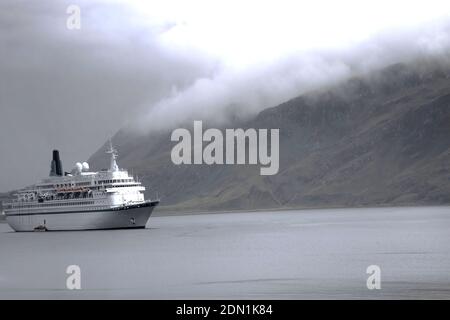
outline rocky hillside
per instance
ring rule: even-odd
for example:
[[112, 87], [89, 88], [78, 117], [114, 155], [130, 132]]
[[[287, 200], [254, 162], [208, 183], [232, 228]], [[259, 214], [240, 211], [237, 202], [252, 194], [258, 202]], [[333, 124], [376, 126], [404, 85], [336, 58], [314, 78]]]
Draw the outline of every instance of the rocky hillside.
[[[435, 65], [424, 67], [398, 64], [363, 77], [351, 79], [339, 85], [297, 97], [278, 106], [265, 110], [249, 121], [230, 125], [226, 127], [261, 128], [280, 128], [280, 170], [276, 176], [259, 176], [259, 166], [230, 165], [173, 165], [170, 158], [170, 152], [175, 143], [170, 141], [171, 130], [141, 137], [121, 130], [114, 138], [114, 144], [120, 150], [119, 163], [122, 167], [131, 168], [149, 188], [149, 196], [154, 195], [157, 191], [162, 201], [161, 205], [174, 210], [220, 210], [308, 207], [450, 204], [450, 68]], [[91, 165], [99, 169], [107, 166], [107, 159], [103, 148], [91, 157]], [[184, 127], [192, 129], [192, 122]]]

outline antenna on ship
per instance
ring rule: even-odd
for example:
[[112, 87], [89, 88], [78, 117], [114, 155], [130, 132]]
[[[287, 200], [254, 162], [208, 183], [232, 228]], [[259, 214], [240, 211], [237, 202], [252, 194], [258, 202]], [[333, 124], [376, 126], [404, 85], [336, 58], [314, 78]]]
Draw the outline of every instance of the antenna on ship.
[[116, 149], [114, 149], [111, 138], [109, 138], [109, 148], [106, 152], [106, 153], [111, 154], [110, 167], [110, 171], [114, 172], [119, 170], [116, 159], [118, 154]]

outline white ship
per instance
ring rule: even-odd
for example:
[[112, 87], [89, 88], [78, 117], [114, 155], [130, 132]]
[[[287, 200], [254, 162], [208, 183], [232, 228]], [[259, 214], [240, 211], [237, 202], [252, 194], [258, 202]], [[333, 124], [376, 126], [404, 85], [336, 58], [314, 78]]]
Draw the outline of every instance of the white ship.
[[145, 187], [125, 170], [119, 168], [116, 161], [117, 153], [110, 142], [110, 149], [106, 152], [111, 154], [110, 169], [97, 172], [91, 172], [87, 163], [77, 163], [75, 168], [69, 173], [63, 173], [58, 150], [53, 151], [50, 176], [38, 183], [18, 191], [14, 200], [3, 204], [4, 214], [9, 225], [16, 231], [44, 231], [67, 230], [88, 230], [134, 228], [144, 228], [154, 208], [159, 204], [159, 200], [144, 200]]

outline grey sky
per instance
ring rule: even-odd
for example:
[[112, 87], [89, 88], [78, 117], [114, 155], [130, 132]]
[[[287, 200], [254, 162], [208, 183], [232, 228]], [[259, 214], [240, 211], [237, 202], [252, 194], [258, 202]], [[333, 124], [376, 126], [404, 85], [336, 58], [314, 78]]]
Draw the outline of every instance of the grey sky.
[[[86, 160], [108, 137], [112, 135], [133, 115], [141, 108], [172, 92], [174, 86], [182, 88], [188, 85], [197, 77], [207, 75], [210, 69], [209, 62], [199, 55], [190, 55], [167, 52], [155, 41], [161, 27], [146, 28], [145, 41], [140, 37], [141, 29], [132, 27], [133, 16], [118, 6], [82, 6], [82, 30], [67, 30], [66, 25], [68, 1], [27, 1], [7, 0], [0, 3], [0, 153], [0, 191], [22, 186], [48, 174], [51, 151], [55, 147], [61, 150], [64, 167], [68, 171], [76, 161]], [[103, 20], [105, 25], [97, 27]], [[116, 22], [111, 26], [110, 19]]]
[[[61, 149], [64, 169], [69, 171], [75, 162], [85, 160], [117, 130], [139, 118], [138, 128], [146, 130], [171, 125], [187, 118], [212, 117], [222, 120], [231, 114], [247, 116], [291, 98], [307, 90], [388, 64], [421, 56], [447, 54], [449, 46], [450, 7], [448, 1], [430, 0], [418, 4], [402, 1], [396, 3], [408, 4], [408, 10], [383, 0], [378, 7], [362, 7], [354, 0], [336, 1], [295, 2], [299, 7], [291, 8], [286, 1], [269, 1], [271, 6], [252, 1], [244, 2], [222, 1], [213, 4], [209, 1], [106, 1], [102, 0], [54, 1], [31, 1], [3, 0], [0, 5], [0, 192], [20, 187], [48, 174], [51, 149]], [[81, 30], [66, 29], [67, 8], [71, 3], [81, 7]]]

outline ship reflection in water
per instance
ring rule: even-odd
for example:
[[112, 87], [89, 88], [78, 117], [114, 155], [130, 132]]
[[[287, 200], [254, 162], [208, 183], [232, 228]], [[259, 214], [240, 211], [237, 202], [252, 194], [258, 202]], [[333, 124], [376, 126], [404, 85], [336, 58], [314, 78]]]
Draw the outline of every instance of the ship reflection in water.
[[[418, 208], [344, 209], [218, 214], [153, 217], [147, 229], [135, 230], [72, 232], [14, 233], [5, 222], [0, 224], [0, 298], [107, 298], [198, 299], [230, 298], [234, 299], [297, 298], [450, 298], [450, 243], [447, 238], [450, 225], [450, 209], [446, 207], [424, 207]], [[81, 268], [81, 290], [66, 290], [66, 267], [75, 264]], [[381, 270], [381, 290], [368, 290], [366, 286], [368, 276], [366, 272], [368, 265], [378, 265]]]

